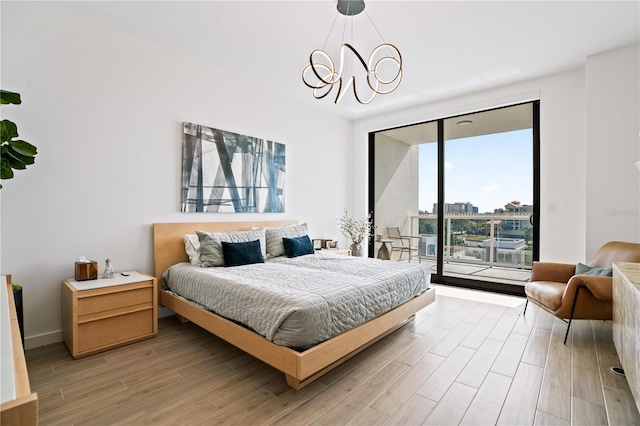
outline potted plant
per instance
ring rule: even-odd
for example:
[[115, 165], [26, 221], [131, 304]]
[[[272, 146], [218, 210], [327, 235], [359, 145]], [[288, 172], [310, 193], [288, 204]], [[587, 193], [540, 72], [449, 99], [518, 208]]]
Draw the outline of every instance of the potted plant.
[[[37, 148], [26, 141], [17, 139], [19, 135], [16, 124], [9, 120], [5, 119], [0, 122], [0, 179], [4, 180], [13, 178], [14, 174], [14, 170], [23, 170], [29, 165], [34, 164], [37, 152]], [[12, 288], [23, 348], [24, 348], [24, 333], [23, 302], [22, 287], [17, 284], [12, 284]], [[0, 105], [15, 104], [21, 104], [20, 94], [0, 89]]]
[[[34, 164], [37, 152], [37, 148], [33, 145], [23, 140], [17, 139], [18, 133], [16, 124], [9, 120], [5, 119], [0, 122], [0, 148], [1, 152], [0, 167], [0, 179], [4, 180], [13, 178], [14, 174], [14, 170], [23, 170], [29, 165]], [[15, 104], [21, 104], [20, 94], [3, 90], [0, 90], [0, 105]]]
[[356, 218], [349, 216], [347, 210], [345, 209], [342, 217], [338, 219], [339, 229], [340, 233], [349, 238], [352, 242], [350, 248], [352, 256], [362, 257], [364, 253], [362, 242], [364, 238], [370, 238], [372, 223], [370, 214], [363, 214], [358, 218]]

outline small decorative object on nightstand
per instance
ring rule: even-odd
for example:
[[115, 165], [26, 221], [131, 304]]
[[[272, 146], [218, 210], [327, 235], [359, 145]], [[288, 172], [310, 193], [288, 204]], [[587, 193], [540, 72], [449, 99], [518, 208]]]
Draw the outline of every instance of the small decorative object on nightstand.
[[100, 279], [89, 281], [79, 281], [70, 278], [62, 281], [62, 315], [63, 339], [75, 359], [155, 336], [158, 330], [157, 313], [157, 281], [154, 277], [138, 272], [127, 272], [128, 275], [118, 274], [109, 279]]
[[111, 262], [109, 258], [108, 257], [105, 261], [105, 269], [102, 278], [105, 279], [113, 278], [114, 273], [113, 268], [111, 264]]
[[90, 260], [83, 256], [79, 260], [75, 262], [75, 280], [79, 281], [90, 280], [94, 280], [98, 278], [98, 265], [96, 261]]

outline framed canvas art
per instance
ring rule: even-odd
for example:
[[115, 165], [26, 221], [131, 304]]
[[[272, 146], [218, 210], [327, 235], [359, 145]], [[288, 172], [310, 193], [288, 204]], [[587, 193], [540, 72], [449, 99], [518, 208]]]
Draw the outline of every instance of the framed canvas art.
[[182, 193], [181, 212], [190, 212], [280, 213], [285, 211], [284, 195], [285, 171], [285, 145], [280, 143], [196, 124], [184, 122], [183, 138]]

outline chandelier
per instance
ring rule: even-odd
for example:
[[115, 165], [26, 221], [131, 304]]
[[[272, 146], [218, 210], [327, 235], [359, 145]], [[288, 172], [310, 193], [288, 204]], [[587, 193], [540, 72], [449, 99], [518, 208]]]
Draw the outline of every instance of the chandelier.
[[[399, 85], [402, 79], [402, 59], [399, 49], [392, 44], [385, 42], [377, 28], [365, 10], [365, 13], [382, 42], [372, 50], [366, 62], [363, 57], [353, 46], [353, 16], [357, 15], [364, 11], [365, 5], [364, 1], [355, 1], [337, 0], [337, 7], [338, 12], [322, 49], [313, 50], [309, 57], [309, 64], [303, 69], [302, 76], [304, 84], [313, 90], [313, 96], [317, 99], [321, 99], [327, 96], [336, 85], [337, 91], [334, 101], [337, 105], [351, 86], [355, 99], [362, 104], [368, 104], [379, 94], [387, 94], [393, 92]], [[330, 55], [325, 49], [334, 27], [339, 14], [345, 15], [345, 20], [343, 28], [338, 67]], [[347, 29], [347, 21], [350, 21], [351, 38], [350, 43], [345, 42], [345, 33]], [[346, 55], [350, 56], [349, 61], [345, 62]], [[359, 80], [360, 86], [356, 85]]]

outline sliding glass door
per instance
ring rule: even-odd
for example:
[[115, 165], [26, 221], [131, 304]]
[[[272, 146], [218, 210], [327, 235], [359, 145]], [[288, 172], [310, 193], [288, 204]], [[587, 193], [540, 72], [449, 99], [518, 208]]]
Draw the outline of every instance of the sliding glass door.
[[[391, 240], [391, 246], [397, 249], [399, 245], [412, 244], [411, 256], [399, 257], [408, 250], [392, 250], [392, 259], [430, 264], [435, 281], [520, 294], [524, 285], [528, 281], [533, 260], [537, 258], [537, 230], [536, 225], [538, 192], [538, 103], [534, 102], [432, 121], [370, 134], [371, 176], [370, 202], [378, 239], [388, 240], [387, 227], [399, 227], [406, 240]], [[371, 255], [375, 256], [379, 243], [373, 246]]]

